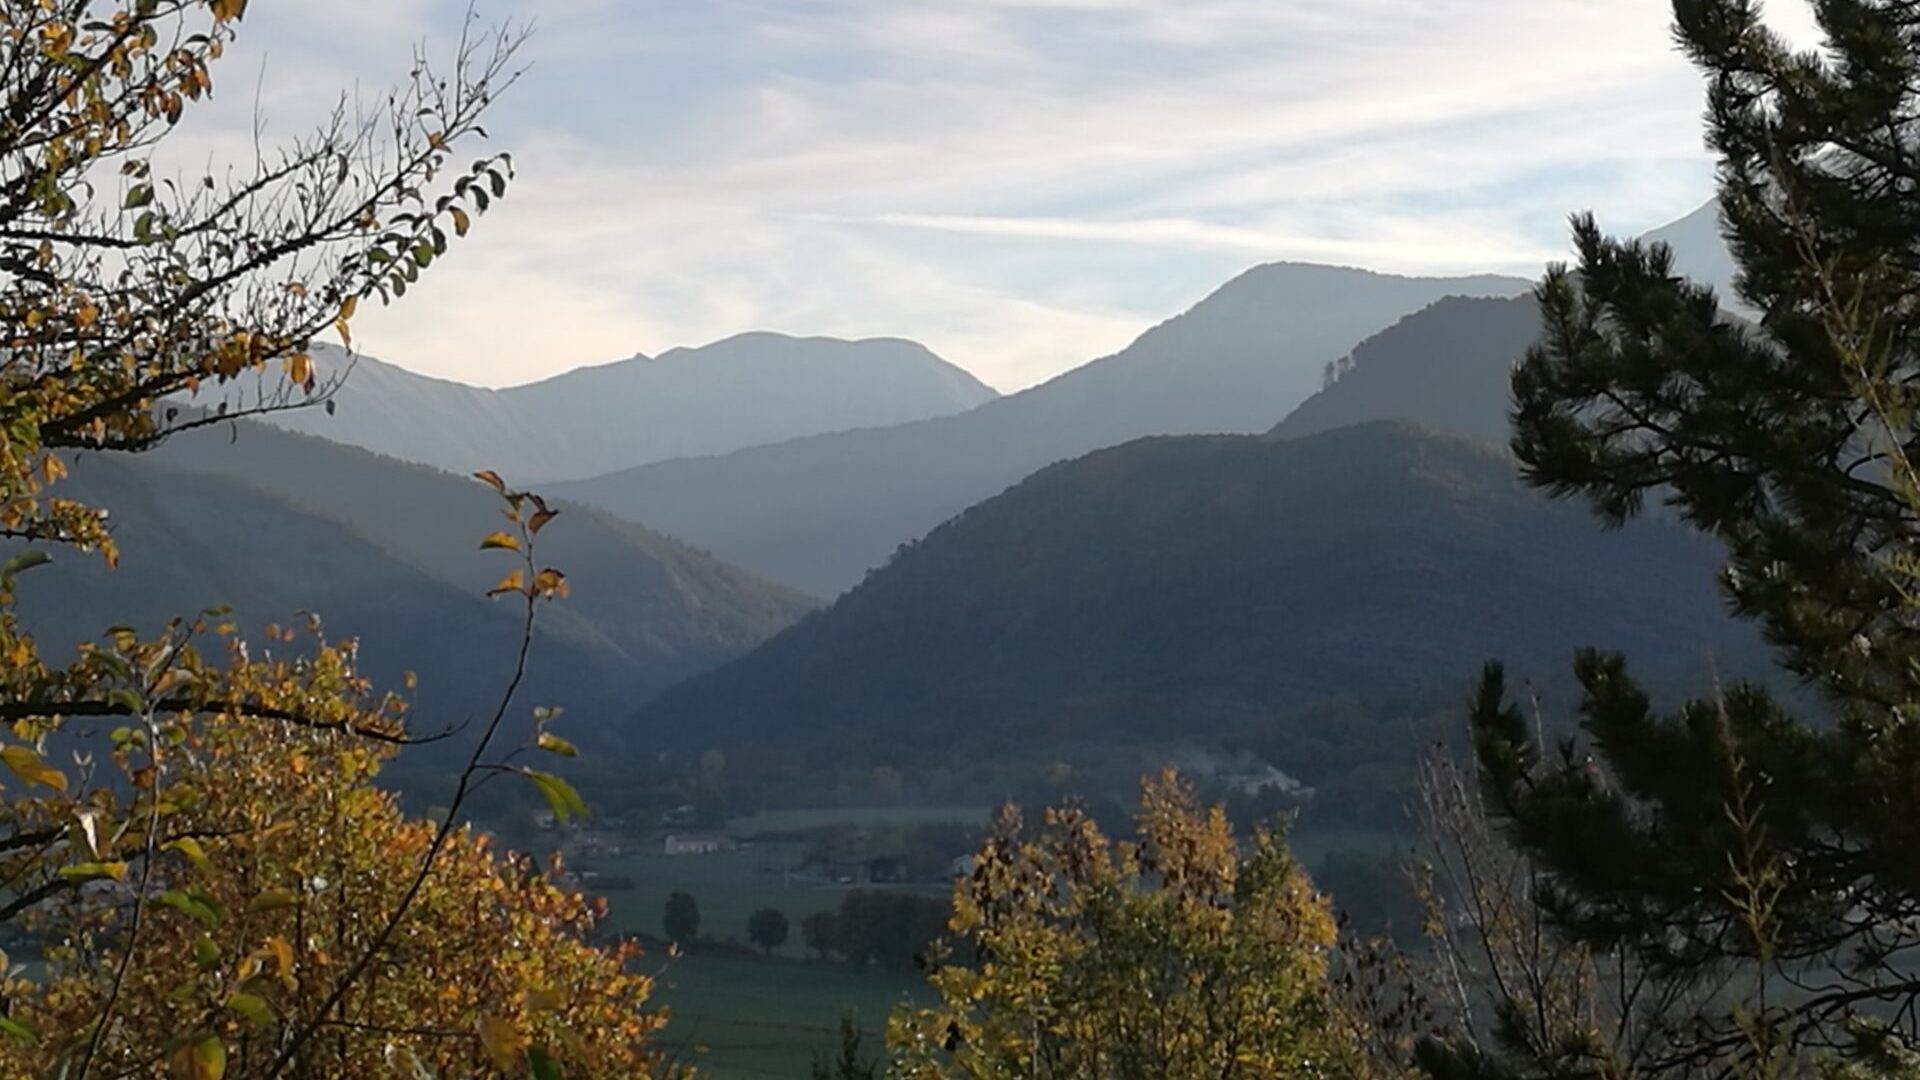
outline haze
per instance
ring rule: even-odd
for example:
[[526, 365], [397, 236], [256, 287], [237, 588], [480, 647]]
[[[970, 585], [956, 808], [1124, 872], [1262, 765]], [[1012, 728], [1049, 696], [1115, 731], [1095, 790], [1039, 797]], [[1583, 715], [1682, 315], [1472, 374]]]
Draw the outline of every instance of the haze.
[[[520, 160], [520, 180], [505, 206], [395, 314], [369, 313], [359, 339], [365, 350], [419, 372], [490, 386], [523, 383], [588, 363], [706, 343], [747, 328], [849, 337], [908, 336], [1006, 392], [1111, 351], [1252, 263], [1290, 259], [1421, 274], [1499, 272], [1529, 276], [1563, 253], [1566, 210], [1591, 206], [1615, 232], [1641, 232], [1691, 211], [1710, 195], [1711, 166], [1700, 144], [1698, 77], [1669, 43], [1667, 5], [1639, 0], [1362, 0], [1330, 6], [1250, 0], [1004, 0], [940, 6], [884, 0], [746, 2], [486, 0], [475, 13], [481, 23], [532, 20], [531, 74], [500, 103], [489, 129]], [[200, 113], [186, 144], [227, 154], [248, 150], [257, 87], [268, 134], [295, 134], [347, 85], [371, 94], [402, 73], [417, 40], [444, 54], [464, 12], [456, 0], [343, 0], [316, 21], [305, 5], [262, 5], [220, 75], [217, 107]], [[1809, 22], [1802, 2], [1769, 5], [1775, 24], [1798, 34]]]

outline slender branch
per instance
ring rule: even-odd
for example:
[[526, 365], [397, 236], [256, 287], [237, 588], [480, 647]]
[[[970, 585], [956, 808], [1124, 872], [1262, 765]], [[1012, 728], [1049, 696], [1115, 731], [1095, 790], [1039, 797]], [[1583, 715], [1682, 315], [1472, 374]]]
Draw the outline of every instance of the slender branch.
[[[414, 736], [382, 731], [376, 728], [321, 721], [295, 711], [264, 705], [211, 701], [201, 702], [185, 698], [166, 698], [153, 703], [155, 712], [224, 713], [248, 719], [277, 721], [317, 730], [342, 732], [373, 741], [399, 746], [423, 745], [440, 742], [457, 735], [466, 725], [453, 725], [431, 736]], [[96, 701], [58, 702], [0, 702], [0, 722], [56, 716], [71, 718], [102, 718], [139, 716], [141, 711], [129, 706]]]
[[[314, 1010], [313, 1016], [292, 1034], [264, 1075], [267, 1080], [281, 1076], [305, 1044], [325, 1025], [327, 1017], [385, 948], [424, 887], [437, 858], [458, 826], [460, 811], [476, 784], [476, 778], [490, 771], [483, 758], [499, 730], [525, 676], [534, 631], [537, 599], [530, 585], [526, 592], [521, 634], [512, 676], [459, 778], [444, 817], [405, 892], [373, 940], [334, 985], [327, 998]], [[523, 526], [523, 558], [531, 581], [533, 565], [531, 535]]]

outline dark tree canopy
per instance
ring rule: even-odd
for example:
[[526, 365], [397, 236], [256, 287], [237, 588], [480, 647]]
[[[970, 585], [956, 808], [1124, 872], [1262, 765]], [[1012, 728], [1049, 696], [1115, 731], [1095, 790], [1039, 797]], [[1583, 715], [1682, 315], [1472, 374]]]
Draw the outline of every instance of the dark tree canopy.
[[776, 908], [765, 907], [755, 911], [747, 920], [748, 939], [770, 954], [785, 943], [789, 935], [789, 921], [786, 915]]
[[675, 891], [668, 897], [663, 916], [663, 930], [670, 941], [682, 943], [692, 941], [697, 938], [701, 920], [701, 914], [696, 900], [691, 894], [683, 891]]

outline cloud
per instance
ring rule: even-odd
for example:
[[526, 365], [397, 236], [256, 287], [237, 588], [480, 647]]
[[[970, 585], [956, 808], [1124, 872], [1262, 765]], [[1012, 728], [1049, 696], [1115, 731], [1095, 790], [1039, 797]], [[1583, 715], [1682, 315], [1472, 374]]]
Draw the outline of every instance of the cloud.
[[[1020, 387], [1111, 350], [1255, 261], [1286, 259], [1356, 263], [1400, 272], [1532, 271], [1565, 250], [1565, 213], [1590, 207], [1621, 231], [1639, 231], [1685, 213], [1709, 196], [1711, 169], [1699, 143], [1700, 80], [1670, 45], [1664, 5], [1643, 0], [1345, 0], [1337, 5], [1241, 0], [984, 0], [939, 6], [911, 0], [502, 0], [481, 6], [482, 17], [536, 20], [528, 78], [500, 103], [491, 131], [522, 163], [514, 191], [400, 307], [366, 316], [357, 334], [369, 350], [419, 370], [491, 385], [534, 378], [582, 363], [713, 339], [743, 329], [915, 337], [1002, 388]], [[404, 74], [414, 41], [458, 33], [467, 0], [347, 0], [318, 18], [291, 5], [263, 5], [219, 76], [245, 83], [269, 57], [261, 96], [276, 131], [290, 131], [357, 77], [372, 88]], [[251, 110], [233, 108], [198, 138], [231, 149]], [[1774, 4], [1799, 40], [1810, 40], [1803, 3]]]

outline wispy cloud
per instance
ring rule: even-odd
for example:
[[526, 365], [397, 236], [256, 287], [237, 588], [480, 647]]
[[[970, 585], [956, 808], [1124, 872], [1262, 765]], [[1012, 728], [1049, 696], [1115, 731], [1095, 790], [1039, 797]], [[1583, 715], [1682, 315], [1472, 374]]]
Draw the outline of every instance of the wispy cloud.
[[[1660, 0], [1348, 0], [1332, 5], [1249, 0], [979, 0], [935, 6], [915, 0], [496, 0], [481, 16], [537, 20], [528, 78], [501, 104], [493, 135], [523, 163], [515, 192], [400, 307], [368, 317], [360, 335], [369, 350], [424, 371], [493, 385], [747, 329], [916, 337], [1004, 389], [1025, 385], [1108, 351], [1255, 261], [1323, 260], [1410, 272], [1533, 271], [1564, 250], [1564, 214], [1590, 207], [1623, 231], [1652, 227], [1705, 200], [1711, 173], [1699, 141], [1700, 81], [1671, 44]], [[467, 0], [356, 0], [314, 8], [261, 3], [221, 75], [246, 89], [266, 56], [262, 101], [277, 130], [289, 130], [354, 78], [373, 88], [404, 72], [414, 40], [457, 34]], [[1773, 4], [1797, 36], [1807, 33], [1803, 2]], [[215, 119], [228, 130], [245, 127], [244, 93]]]

